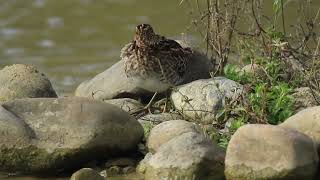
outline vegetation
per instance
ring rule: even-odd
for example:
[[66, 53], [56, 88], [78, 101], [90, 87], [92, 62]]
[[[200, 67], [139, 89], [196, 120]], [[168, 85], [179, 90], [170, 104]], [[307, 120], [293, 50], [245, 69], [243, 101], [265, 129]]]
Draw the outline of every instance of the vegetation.
[[[221, 146], [226, 147], [233, 133], [241, 126], [248, 123], [259, 123], [278, 124], [284, 121], [294, 113], [294, 100], [292, 96], [293, 89], [299, 87], [309, 87], [312, 91], [315, 100], [320, 104], [320, 56], [319, 52], [320, 44], [320, 35], [319, 21], [320, 7], [314, 14], [310, 14], [312, 5], [312, 0], [300, 2], [301, 8], [297, 9], [301, 15], [293, 25], [289, 25], [285, 18], [286, 12], [285, 6], [293, 2], [289, 0], [273, 0], [273, 16], [264, 15], [262, 10], [263, 0], [207, 0], [203, 2], [195, 1], [181, 1], [189, 4], [191, 8], [192, 23], [196, 29], [205, 41], [206, 53], [211, 59], [215, 69], [212, 69], [212, 77], [218, 74], [243, 84], [245, 88], [244, 95], [236, 100], [230, 100], [218, 116], [219, 127], [225, 127], [228, 123], [228, 132], [221, 132], [217, 141]], [[229, 63], [231, 55], [241, 58], [237, 63]], [[248, 24], [247, 29], [241, 29], [238, 25], [238, 21], [242, 24]], [[242, 66], [248, 64], [252, 67], [250, 71], [243, 70]]]

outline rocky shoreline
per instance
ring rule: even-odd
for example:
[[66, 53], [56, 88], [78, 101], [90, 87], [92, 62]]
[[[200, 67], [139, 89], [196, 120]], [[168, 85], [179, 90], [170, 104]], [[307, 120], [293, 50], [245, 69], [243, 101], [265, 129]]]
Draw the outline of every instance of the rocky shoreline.
[[[54, 175], [67, 172], [75, 172], [70, 179], [74, 180], [87, 179], [100, 180], [121, 174], [139, 173], [143, 179], [149, 180], [164, 179], [226, 179], [230, 180], [253, 179], [315, 179], [319, 171], [318, 147], [320, 140], [319, 130], [320, 108], [312, 103], [304, 103], [297, 113], [279, 125], [251, 124], [242, 126], [232, 137], [227, 149], [222, 148], [210, 138], [206, 130], [214, 124], [215, 117], [224, 106], [226, 99], [235, 99], [245, 93], [243, 85], [223, 77], [209, 78], [209, 61], [198, 53], [188, 66], [189, 74], [183, 85], [174, 88], [169, 97], [171, 101], [169, 110], [163, 114], [164, 106], [162, 96], [156, 100], [151, 114], [143, 113], [134, 113], [141, 109], [153, 94], [137, 87], [127, 79], [123, 71], [123, 61], [119, 62], [93, 78], [80, 84], [76, 90], [74, 97], [58, 97], [47, 77], [32, 66], [19, 64], [8, 66], [0, 70], [0, 132], [1, 136], [0, 157], [0, 171], [6, 173], [29, 174], [36, 176], [43, 175]], [[299, 92], [295, 97], [295, 101], [300, 102], [311, 94]]]

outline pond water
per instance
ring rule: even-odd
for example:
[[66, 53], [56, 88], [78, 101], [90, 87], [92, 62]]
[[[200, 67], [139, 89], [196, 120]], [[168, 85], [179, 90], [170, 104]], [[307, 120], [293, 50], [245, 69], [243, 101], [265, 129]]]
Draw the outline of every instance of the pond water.
[[0, 68], [6, 65], [14, 63], [20, 63], [33, 64], [48, 76], [59, 94], [72, 93], [77, 85], [84, 80], [89, 78], [104, 70], [116, 62], [120, 60], [120, 49], [132, 39], [134, 27], [140, 23], [151, 23], [157, 31], [170, 37], [180, 36], [181, 32], [185, 32], [189, 23], [188, 17], [186, 9], [179, 5], [179, 1], [175, 0], [154, 1], [146, 0], [71, 0], [64, 1], [50, 0], [8, 0], [6, 1], [0, 1]]

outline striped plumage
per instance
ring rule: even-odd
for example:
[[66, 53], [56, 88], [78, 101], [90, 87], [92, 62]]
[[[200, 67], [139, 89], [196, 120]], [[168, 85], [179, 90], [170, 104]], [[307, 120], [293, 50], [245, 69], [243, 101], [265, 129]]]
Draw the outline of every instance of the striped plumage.
[[124, 61], [125, 67], [125, 72], [128, 78], [132, 79], [140, 87], [149, 91], [156, 92], [161, 92], [166, 90], [171, 87], [178, 85], [181, 83], [186, 72], [186, 64], [189, 60], [192, 54], [191, 50], [188, 48], [183, 48], [176, 41], [168, 39], [162, 36], [155, 34], [151, 26], [147, 24], [142, 24], [137, 26], [133, 41], [125, 46], [121, 51], [121, 57]]

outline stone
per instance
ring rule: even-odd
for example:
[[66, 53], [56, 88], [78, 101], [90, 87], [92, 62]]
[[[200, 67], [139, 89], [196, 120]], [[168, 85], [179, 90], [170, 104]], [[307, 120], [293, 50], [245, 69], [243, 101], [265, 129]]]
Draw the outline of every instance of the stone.
[[121, 174], [121, 168], [117, 166], [113, 166], [111, 167], [106, 170], [107, 174], [107, 178], [108, 177], [116, 176]]
[[172, 139], [184, 133], [191, 132], [200, 133], [198, 134], [203, 134], [203, 133], [202, 129], [198, 125], [182, 120], [173, 120], [171, 121], [167, 121], [160, 124], [156, 126], [152, 129], [148, 138], [147, 145], [149, 152], [153, 152], [151, 153], [157, 152], [157, 151], [161, 146], [162, 145], [166, 143]]
[[243, 72], [257, 76], [261, 77], [265, 77], [266, 75], [264, 70], [263, 67], [257, 64], [250, 64], [246, 65], [241, 69], [242, 71]]
[[126, 112], [115, 106], [103, 102], [85, 98], [74, 97], [70, 98], [31, 98], [9, 101], [1, 105], [0, 112], [0, 170], [13, 172], [16, 171], [27, 173], [38, 173], [50, 171], [52, 173], [64, 170], [75, 169], [88, 162], [97, 159], [102, 160], [136, 150], [137, 144], [143, 139], [143, 129], [137, 121]]
[[83, 168], [79, 170], [72, 174], [72, 175], [70, 179], [71, 180], [104, 180], [106, 179], [102, 176], [96, 171], [90, 168]]
[[223, 77], [214, 77], [216, 78], [198, 80], [184, 85], [179, 86], [172, 92], [171, 97], [174, 107], [184, 115], [192, 121], [199, 122], [203, 124], [209, 124], [214, 122], [216, 114], [223, 109], [226, 99], [234, 99], [238, 98], [241, 94], [243, 89], [242, 85], [241, 85], [236, 82]]
[[118, 61], [118, 62], [103, 72], [97, 75], [90, 80], [85, 81], [80, 84], [77, 88], [75, 92], [75, 96], [88, 97], [99, 100], [105, 100], [117, 98], [134, 97], [141, 95], [150, 94], [150, 95], [153, 93], [148, 93], [147, 91], [137, 87], [127, 78], [124, 69], [124, 61]]
[[148, 152], [145, 156], [144, 159], [141, 160], [138, 165], [136, 169], [137, 172], [142, 174], [146, 174], [145, 173], [147, 166], [147, 165], [150, 160], [152, 156], [152, 153]]
[[318, 156], [315, 145], [309, 137], [297, 131], [278, 126], [257, 124], [251, 124], [249, 125], [245, 125], [239, 128], [232, 137], [227, 148], [225, 163], [225, 174], [227, 180], [245, 180], [249, 179], [252, 180], [271, 179], [284, 180], [297, 179], [301, 180], [314, 178], [318, 168]]
[[307, 135], [311, 138], [318, 144], [320, 144], [320, 106], [314, 106], [316, 107], [312, 107], [305, 109], [290, 117], [285, 121], [281, 124], [279, 126], [288, 128], [296, 130]]
[[104, 102], [114, 105], [120, 108], [125, 111], [131, 113], [129, 112], [134, 112], [143, 108], [144, 107], [143, 104], [136, 100], [128, 98], [122, 98], [118, 99], [114, 99], [108, 100], [104, 100]]
[[[80, 84], [77, 88], [75, 92], [75, 96], [88, 97], [100, 100], [103, 100], [119, 98], [133, 98], [153, 96], [153, 92], [149, 92], [143, 89], [139, 88], [136, 84], [126, 77], [124, 70], [124, 62], [121, 60], [103, 72], [97, 75], [90, 80], [85, 81]], [[188, 83], [198, 79], [209, 78], [210, 76], [209, 72], [212, 66], [210, 61], [205, 55], [198, 52], [194, 50], [194, 55], [188, 63], [187, 66], [187, 74], [185, 74], [182, 84]]]
[[126, 158], [124, 157], [122, 158], [111, 159], [106, 162], [105, 165], [107, 168], [113, 166], [125, 167], [126, 166], [135, 166], [136, 162], [137, 161], [131, 158]]
[[132, 166], [126, 166], [128, 167], [124, 167], [122, 170], [122, 173], [125, 174], [130, 174], [135, 172], [136, 171], [134, 167]]
[[308, 87], [302, 87], [294, 89], [294, 93], [292, 95], [294, 99], [294, 101], [295, 113], [296, 113], [306, 108], [311, 107], [319, 105], [318, 104], [314, 97], [312, 93], [312, 90]]
[[139, 118], [138, 121], [142, 126], [144, 129], [144, 136], [146, 140], [152, 128], [158, 124], [159, 124], [162, 122], [174, 120], [181, 119], [183, 119], [184, 118], [180, 115], [176, 113], [161, 113], [157, 114], [148, 114]]
[[188, 132], [174, 138], [169, 141], [161, 146], [155, 154], [147, 162], [145, 172], [145, 180], [166, 179], [178, 179], [197, 180], [216, 179], [214, 180], [224, 179], [223, 168], [224, 170], [224, 162], [225, 153], [223, 149], [216, 145], [212, 143], [209, 139], [198, 133]]
[[34, 67], [29, 65], [19, 64], [15, 64], [13, 65], [4, 67], [0, 72], [0, 103], [3, 102], [16, 99], [27, 98], [50, 97], [58, 97], [52, 86], [50, 81], [44, 74], [40, 72]]

